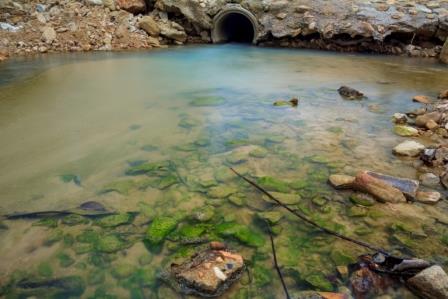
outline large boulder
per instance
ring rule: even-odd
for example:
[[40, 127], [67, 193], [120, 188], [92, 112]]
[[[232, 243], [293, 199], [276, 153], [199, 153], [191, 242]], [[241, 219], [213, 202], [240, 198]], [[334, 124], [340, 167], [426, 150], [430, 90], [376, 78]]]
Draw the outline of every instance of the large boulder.
[[157, 8], [163, 11], [176, 13], [180, 11], [191, 23], [198, 26], [202, 29], [206, 29], [208, 30], [212, 28], [212, 22], [211, 18], [207, 13], [205, 8], [200, 5], [206, 3], [201, 1], [181, 0], [158, 0], [156, 4]]
[[150, 16], [145, 16], [140, 20], [139, 24], [139, 28], [143, 29], [146, 32], [151, 36], [154, 37], [158, 37], [160, 34], [160, 30], [159, 26], [155, 20]]
[[53, 27], [44, 27], [42, 31], [42, 33], [41, 40], [46, 43], [49, 44], [53, 43], [57, 36], [57, 34]]
[[116, 4], [122, 9], [134, 14], [145, 13], [146, 11], [146, 4], [145, 0], [116, 0]]
[[381, 179], [377, 178], [370, 174], [366, 170], [357, 174], [356, 178], [353, 185], [354, 189], [361, 191], [366, 192], [374, 196], [377, 200], [381, 202], [396, 203], [403, 203], [407, 201], [404, 195], [399, 189], [394, 187], [385, 181]]
[[417, 293], [423, 298], [430, 299], [448, 299], [448, 276], [440, 266], [434, 265], [422, 271], [413, 277], [407, 280], [407, 285], [413, 290]]

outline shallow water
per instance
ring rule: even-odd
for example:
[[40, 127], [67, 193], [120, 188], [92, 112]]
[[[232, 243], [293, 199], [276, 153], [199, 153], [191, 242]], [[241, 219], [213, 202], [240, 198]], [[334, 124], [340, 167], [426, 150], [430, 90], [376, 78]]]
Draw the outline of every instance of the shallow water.
[[[446, 217], [448, 206], [445, 200], [436, 206], [376, 204], [367, 208], [354, 207], [349, 200], [350, 193], [337, 192], [328, 187], [326, 181], [330, 173], [355, 173], [359, 170], [367, 169], [410, 178], [417, 178], [412, 162], [398, 159], [391, 154], [391, 148], [403, 139], [392, 133], [391, 114], [420, 107], [410, 100], [416, 94], [434, 95], [448, 86], [448, 69], [428, 60], [413, 60], [405, 58], [334, 54], [322, 52], [270, 49], [230, 45], [200, 47], [189, 47], [157, 51], [113, 54], [55, 55], [39, 59], [11, 61], [0, 66], [0, 209], [2, 213], [71, 209], [91, 199], [119, 212], [136, 212], [133, 222], [107, 229], [93, 221], [70, 226], [60, 221], [43, 227], [36, 221], [2, 221], [9, 228], [0, 230], [0, 281], [3, 286], [22, 277], [60, 277], [66, 275], [79, 275], [87, 287], [81, 296], [86, 298], [109, 294], [121, 297], [177, 298], [165, 285], [157, 282], [154, 273], [166, 268], [172, 261], [192, 253], [197, 246], [182, 245], [171, 235], [159, 252], [149, 251], [141, 241], [150, 221], [157, 217], [178, 215], [178, 232], [187, 225], [201, 226], [200, 238], [222, 239], [244, 254], [255, 279], [250, 283], [245, 279], [227, 292], [226, 298], [282, 298], [283, 294], [272, 264], [268, 239], [256, 214], [268, 210], [280, 211], [284, 217], [275, 226], [277, 251], [291, 290], [336, 290], [347, 283], [334, 269], [342, 262], [353, 261], [365, 250], [321, 234], [268, 203], [250, 187], [231, 175], [226, 166], [232, 166], [255, 179], [266, 176], [282, 180], [287, 187], [281, 191], [302, 197], [293, 205], [310, 217], [332, 228], [400, 254], [420, 256], [448, 266], [447, 228], [433, 219]], [[92, 227], [98, 235], [114, 234], [128, 245], [109, 253], [99, 252], [97, 243], [84, 254], [78, 236]], [[218, 231], [220, 223], [246, 224], [261, 241], [242, 240]], [[144, 161], [154, 162], [169, 161], [168, 170], [146, 175], [126, 175], [126, 171]], [[369, 98], [361, 101], [345, 101], [337, 94], [340, 85], [348, 85], [363, 91]], [[298, 108], [273, 107], [272, 103], [278, 99], [288, 99], [295, 96], [301, 100]], [[199, 225], [193, 215], [200, 208], [214, 211], [213, 219]], [[125, 263], [133, 274], [113, 275]], [[9, 286], [3, 290], [12, 297], [23, 291]], [[411, 295], [404, 290], [388, 290], [398, 298]], [[74, 263], [61, 263], [61, 256], [69, 256]], [[213, 105], [201, 105], [198, 100], [214, 100]]]

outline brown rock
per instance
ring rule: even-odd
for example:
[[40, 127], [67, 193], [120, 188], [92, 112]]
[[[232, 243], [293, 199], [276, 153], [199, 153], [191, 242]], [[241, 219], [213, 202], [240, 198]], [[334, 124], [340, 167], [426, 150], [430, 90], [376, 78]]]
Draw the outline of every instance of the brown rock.
[[438, 97], [440, 99], [448, 99], [448, 88], [447, 90], [441, 91]]
[[428, 128], [430, 130], [432, 130], [438, 127], [438, 125], [434, 120], [430, 119], [425, 125], [427, 129]]
[[434, 192], [426, 192], [421, 191], [417, 192], [416, 200], [419, 202], [427, 204], [436, 204], [441, 198], [441, 194], [438, 192], [432, 191]]
[[191, 259], [180, 265], [174, 264], [171, 265], [171, 274], [176, 282], [182, 287], [182, 291], [188, 294], [192, 294], [207, 297], [213, 297], [221, 295], [231, 284], [240, 278], [244, 268], [244, 262], [242, 256], [238, 254], [226, 251], [206, 250], [191, 257]]
[[146, 2], [143, 0], [116, 0], [116, 4], [122, 9], [134, 14], [145, 13], [146, 11]]
[[414, 291], [419, 294], [422, 298], [429, 299], [448, 299], [448, 276], [440, 266], [434, 265], [422, 271], [413, 277], [407, 280], [407, 285]]
[[437, 123], [441, 120], [442, 115], [438, 112], [431, 112], [418, 116], [416, 119], [416, 125], [420, 127], [425, 127], [429, 120], [433, 120], [436, 124]]
[[378, 201], [382, 202], [397, 203], [402, 203], [407, 201], [403, 193], [398, 189], [390, 185], [384, 181], [380, 179], [374, 177], [364, 170], [357, 175], [353, 185], [355, 189], [361, 191], [366, 192], [374, 196]]
[[367, 174], [377, 179], [381, 180], [391, 186], [399, 190], [406, 196], [412, 199], [415, 198], [418, 189], [420, 184], [419, 181], [405, 178], [400, 178], [387, 175], [379, 173], [368, 171]]
[[0, 53], [0, 62], [5, 61], [7, 58], [7, 56]]
[[158, 37], [160, 34], [160, 29], [157, 23], [151, 16], [145, 16], [140, 20], [139, 24], [139, 28], [143, 29], [146, 32], [151, 36], [154, 37]]
[[329, 183], [336, 189], [349, 189], [353, 187], [353, 184], [355, 180], [355, 177], [350, 176], [341, 174], [333, 174], [335, 175], [330, 175], [329, 179]]
[[422, 95], [418, 95], [413, 98], [414, 103], [415, 102], [416, 102], [424, 104], [430, 104], [432, 103], [431, 99], [427, 96]]

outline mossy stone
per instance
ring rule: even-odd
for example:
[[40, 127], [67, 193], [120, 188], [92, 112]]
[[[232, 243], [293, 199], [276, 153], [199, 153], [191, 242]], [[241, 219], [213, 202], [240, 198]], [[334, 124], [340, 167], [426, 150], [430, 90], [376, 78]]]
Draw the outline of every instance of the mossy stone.
[[241, 164], [247, 161], [247, 157], [246, 154], [240, 153], [234, 153], [226, 157], [226, 161], [231, 164], [234, 165]]
[[245, 203], [245, 199], [237, 194], [233, 194], [235, 195], [232, 195], [228, 198], [229, 202], [235, 205], [240, 207], [244, 205]]
[[192, 218], [200, 222], [207, 222], [211, 220], [214, 216], [215, 215], [214, 208], [210, 206], [205, 206], [194, 211], [192, 216], [194, 217]]
[[100, 232], [92, 229], [90, 228], [88, 228], [78, 235], [75, 237], [76, 241], [82, 243], [88, 243], [93, 244], [97, 242], [100, 236]]
[[271, 225], [275, 225], [276, 224], [283, 218], [283, 214], [281, 212], [275, 211], [272, 211], [268, 212], [261, 212], [256, 214], [260, 219], [267, 220]]
[[33, 223], [32, 225], [35, 226], [42, 226], [50, 228], [56, 228], [58, 225], [58, 220], [55, 218], [43, 218], [38, 221]]
[[219, 96], [203, 96], [195, 98], [192, 102], [191, 100], [190, 105], [197, 107], [198, 107], [219, 106], [225, 103], [225, 99], [223, 97]]
[[117, 192], [123, 195], [128, 195], [130, 190], [136, 186], [136, 182], [132, 180], [121, 180], [123, 181], [118, 181], [110, 183], [104, 186], [102, 190], [101, 189], [101, 193], [116, 192]]
[[364, 217], [368, 215], [368, 210], [364, 208], [356, 206], [351, 206], [353, 207], [350, 207], [347, 213], [348, 216], [351, 217]]
[[117, 236], [113, 234], [109, 235], [108, 235], [100, 237], [96, 245], [96, 249], [101, 252], [109, 253], [113, 253], [124, 249], [128, 247], [128, 245], [124, 240]]
[[143, 255], [138, 258], [138, 261], [141, 266], [143, 266], [147, 265], [151, 263], [153, 259], [153, 255], [152, 255], [148, 253]]
[[181, 228], [176, 231], [176, 235], [186, 239], [192, 239], [200, 237], [206, 230], [205, 226], [203, 225], [183, 225]]
[[132, 222], [133, 218], [132, 214], [128, 213], [122, 213], [120, 214], [112, 215], [103, 217], [99, 219], [95, 222], [95, 224], [104, 228], [109, 228], [116, 227], [122, 225], [128, 224]]
[[332, 291], [333, 289], [333, 285], [320, 273], [314, 273], [309, 275], [308, 275], [304, 278], [307, 283], [308, 283], [317, 289], [321, 291]]
[[57, 257], [59, 261], [60, 266], [64, 268], [68, 267], [75, 263], [75, 260], [69, 255], [65, 253], [59, 253], [57, 256]]
[[219, 235], [226, 236], [231, 236], [235, 238], [245, 245], [252, 247], [260, 247], [265, 244], [265, 240], [263, 236], [257, 232], [252, 230], [247, 226], [235, 223], [236, 222], [228, 222], [220, 224], [216, 227], [216, 231]]
[[[301, 201], [301, 196], [298, 194], [291, 194], [276, 192], [270, 192], [271, 195], [283, 204], [288, 205], [295, 205], [300, 203]], [[274, 201], [267, 196], [263, 194], [262, 199], [268, 203], [272, 204], [276, 204], [275, 201]]]
[[257, 148], [249, 152], [249, 156], [251, 157], [258, 158], [265, 158], [268, 154], [269, 152], [265, 149], [261, 148]]
[[256, 265], [253, 270], [253, 274], [256, 286], [260, 288], [265, 286], [271, 283], [273, 278], [272, 275], [272, 271], [269, 269], [265, 267], [260, 265]]
[[220, 185], [220, 186], [210, 188], [207, 192], [207, 195], [211, 197], [212, 198], [226, 198], [229, 196], [238, 192], [238, 191], [239, 190], [234, 187], [224, 185]]
[[289, 184], [281, 180], [271, 177], [266, 176], [268, 177], [262, 177], [258, 178], [257, 183], [267, 190], [268, 191], [274, 191], [279, 192], [286, 193], [290, 190], [288, 185]]
[[158, 217], [153, 220], [148, 229], [146, 233], [146, 240], [152, 245], [160, 245], [171, 232], [175, 230], [178, 224], [178, 220], [173, 217], [165, 217], [161, 216], [163, 217]]
[[355, 232], [355, 234], [362, 236], [367, 235], [373, 233], [373, 230], [367, 227], [358, 227], [360, 228], [356, 228], [354, 232]]
[[90, 285], [96, 285], [101, 284], [105, 281], [106, 275], [105, 276], [105, 271], [101, 269], [96, 269], [94, 270], [89, 272], [87, 278], [87, 283]]
[[64, 183], [68, 183], [72, 182], [79, 186], [81, 185], [81, 180], [80, 176], [72, 174], [64, 174], [60, 176], [60, 178]]
[[46, 262], [42, 262], [44, 263], [39, 264], [37, 270], [39, 275], [40, 275], [46, 278], [49, 278], [53, 276], [53, 270], [50, 264]]
[[86, 253], [90, 252], [94, 250], [94, 244], [84, 243], [76, 243], [75, 245], [74, 243], [73, 249], [77, 255], [85, 254]]
[[220, 167], [222, 168], [218, 168], [214, 173], [214, 176], [217, 181], [223, 183], [224, 183], [234, 178], [235, 176], [231, 171], [231, 170], [226, 167]]
[[375, 200], [370, 196], [362, 193], [355, 193], [350, 196], [350, 201], [355, 204], [358, 205], [365, 206], [367, 207], [372, 206], [375, 204]]
[[153, 173], [158, 174], [170, 172], [174, 168], [174, 164], [170, 161], [159, 161], [157, 162], [149, 162], [133, 166], [132, 166], [126, 171], [126, 175], [130, 175], [132, 176], [146, 174]]
[[123, 264], [116, 265], [112, 270], [111, 273], [114, 278], [119, 279], [124, 279], [130, 276], [136, 270], [134, 266], [130, 264], [123, 263]]
[[310, 184], [308, 180], [306, 179], [300, 179], [302, 180], [297, 180], [290, 183], [289, 182], [289, 187], [295, 190], [299, 190], [307, 188]]
[[322, 207], [326, 205], [327, 201], [326, 199], [320, 196], [315, 196], [312, 200], [313, 204], [318, 205], [316, 206]]
[[57, 242], [61, 241], [63, 239], [64, 235], [63, 231], [60, 229], [53, 229], [49, 234], [44, 243], [46, 246], [50, 246]]
[[354, 259], [351, 257], [343, 253], [341, 250], [333, 249], [330, 254], [330, 257], [336, 266], [345, 266], [350, 264], [354, 262]]

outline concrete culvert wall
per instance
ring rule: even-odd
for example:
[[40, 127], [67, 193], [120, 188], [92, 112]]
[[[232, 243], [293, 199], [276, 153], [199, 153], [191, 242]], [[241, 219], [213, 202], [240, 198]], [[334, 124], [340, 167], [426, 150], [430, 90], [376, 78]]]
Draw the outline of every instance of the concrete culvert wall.
[[213, 43], [240, 42], [238, 43], [256, 43], [258, 38], [258, 23], [254, 15], [249, 11], [239, 6], [229, 6], [220, 11], [214, 18], [213, 22], [212, 37]]

